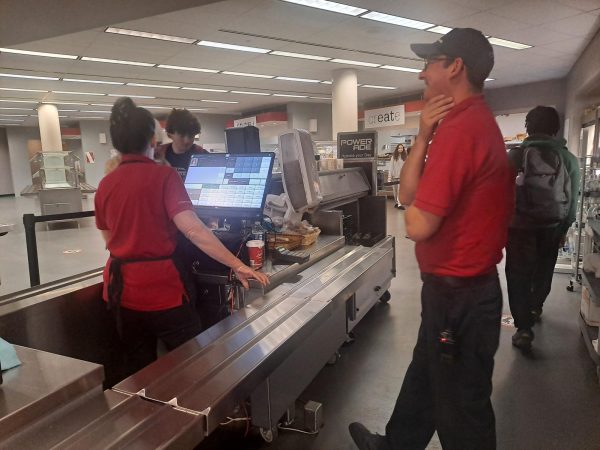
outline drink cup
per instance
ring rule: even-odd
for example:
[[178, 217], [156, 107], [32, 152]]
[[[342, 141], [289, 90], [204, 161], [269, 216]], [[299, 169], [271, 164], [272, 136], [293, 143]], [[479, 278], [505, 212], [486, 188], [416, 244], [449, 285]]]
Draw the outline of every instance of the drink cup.
[[262, 268], [264, 257], [264, 242], [261, 240], [251, 240], [246, 243], [249, 258], [250, 266], [255, 270]]

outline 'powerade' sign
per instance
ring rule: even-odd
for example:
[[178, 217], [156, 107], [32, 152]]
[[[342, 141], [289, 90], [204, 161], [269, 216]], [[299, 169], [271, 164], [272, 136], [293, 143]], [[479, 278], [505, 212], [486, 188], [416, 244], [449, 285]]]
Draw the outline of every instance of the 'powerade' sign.
[[405, 108], [403, 104], [389, 107], [370, 110], [365, 110], [364, 115], [364, 128], [377, 128], [403, 125], [405, 122]]
[[348, 132], [338, 133], [337, 140], [338, 158], [347, 159], [370, 158], [374, 158], [376, 153], [376, 137], [377, 133], [373, 131], [367, 132]]

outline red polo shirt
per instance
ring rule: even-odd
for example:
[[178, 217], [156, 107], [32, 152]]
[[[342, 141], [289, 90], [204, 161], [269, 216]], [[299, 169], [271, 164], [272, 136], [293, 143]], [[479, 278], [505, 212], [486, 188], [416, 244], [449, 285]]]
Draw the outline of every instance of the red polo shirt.
[[[177, 229], [173, 221], [174, 216], [185, 210], [194, 210], [179, 174], [170, 167], [157, 164], [144, 156], [136, 155], [123, 155], [121, 165], [101, 180], [95, 198], [95, 208], [96, 224], [100, 230], [109, 230], [112, 236], [106, 245], [111, 254], [120, 259], [133, 259], [169, 257], [175, 250]], [[167, 309], [181, 305], [184, 289], [178, 272], [171, 259], [124, 264], [122, 270], [124, 283], [121, 304], [125, 308], [143, 311], [153, 311]], [[108, 269], [110, 262], [110, 257], [104, 271], [104, 289], [103, 298], [107, 300]]]
[[442, 224], [436, 233], [427, 240], [416, 244], [416, 255], [421, 271], [438, 275], [464, 277], [480, 275], [491, 272], [502, 259], [502, 250], [506, 242], [508, 225], [514, 208], [514, 176], [510, 167], [503, 139], [494, 117], [481, 96], [474, 96], [456, 105], [439, 125], [429, 146], [427, 162], [418, 186], [414, 206], [422, 210], [443, 218]]

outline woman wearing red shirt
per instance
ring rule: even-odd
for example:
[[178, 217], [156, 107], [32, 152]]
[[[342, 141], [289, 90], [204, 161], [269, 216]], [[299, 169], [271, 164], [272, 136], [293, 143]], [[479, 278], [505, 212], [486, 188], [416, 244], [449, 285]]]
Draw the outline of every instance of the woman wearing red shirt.
[[154, 119], [148, 111], [135, 105], [130, 98], [120, 98], [113, 106], [110, 119], [110, 131], [113, 145], [122, 155], [122, 161], [117, 168], [102, 179], [95, 197], [96, 224], [101, 231], [110, 254], [104, 272], [104, 298], [116, 319], [127, 359], [126, 375], [133, 373], [155, 360], [157, 339], [161, 339], [170, 351], [201, 332], [200, 318], [190, 303], [178, 270], [172, 256], [175, 249], [177, 230], [181, 231], [191, 242], [212, 258], [231, 268], [244, 287], [248, 288], [248, 279], [254, 278], [264, 285], [269, 281], [265, 275], [254, 271], [229, 252], [196, 215], [180, 177], [172, 168], [157, 164], [153, 160]]

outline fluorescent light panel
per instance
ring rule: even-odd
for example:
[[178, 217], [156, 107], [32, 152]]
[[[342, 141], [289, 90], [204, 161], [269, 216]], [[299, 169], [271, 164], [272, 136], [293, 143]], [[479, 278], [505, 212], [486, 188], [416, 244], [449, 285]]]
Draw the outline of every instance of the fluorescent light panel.
[[0, 99], [0, 102], [15, 103], [38, 103], [38, 100], [25, 100], [7, 99]]
[[157, 97], [153, 96], [138, 95], [130, 94], [106, 94], [110, 97], [122, 97], [139, 98], [150, 99], [154, 99]]
[[0, 77], [20, 78], [29, 79], [46, 80], [57, 81], [60, 79], [57, 77], [46, 77], [42, 76], [22, 75], [18, 74], [0, 73]]
[[206, 88], [186, 87], [182, 87], [183, 90], [201, 91], [212, 92], [216, 92], [223, 93], [228, 92], [228, 90], [218, 89]]
[[203, 102], [216, 103], [220, 103], [235, 104], [240, 103], [236, 101], [232, 101], [214, 100], [200, 100]]
[[137, 37], [147, 38], [167, 41], [183, 43], [190, 44], [196, 42], [196, 39], [187, 38], [168, 35], [125, 29], [113, 27], [108, 27], [105, 32], [109, 33], [125, 35]]
[[339, 59], [335, 58], [337, 59], [331, 59], [330, 62], [352, 65], [370, 67], [378, 67], [381, 65], [379, 64], [350, 60], [343, 59]]
[[206, 108], [183, 108], [186, 109], [189, 111], [205, 111], [208, 109]]
[[323, 97], [313, 96], [308, 97], [311, 99], [329, 100], [331, 100], [331, 98], [329, 97]]
[[59, 94], [78, 95], [83, 95], [100, 96], [104, 96], [107, 94], [101, 93], [79, 92], [71, 91], [58, 91], [54, 90], [50, 92]]
[[129, 83], [125, 83], [129, 86], [141, 87], [154, 88], [175, 89], [179, 89], [181, 88], [178, 86], [164, 85], [146, 84], [138, 83], [133, 83], [127, 82]]
[[307, 98], [307, 96], [301, 95], [283, 94], [273, 94], [273, 96], [280, 97], [300, 98]]
[[5, 91], [11, 91], [26, 92], [30, 92], [45, 93], [49, 91], [47, 90], [30, 89], [12, 88], [1, 88], [0, 86], [0, 90]]
[[22, 122], [26, 119], [6, 119], [0, 118], [0, 121], [4, 121], [17, 122]]
[[379, 68], [384, 69], [400, 71], [415, 73], [419, 73], [423, 70], [419, 69], [411, 68], [398, 66], [388, 65], [384, 65]]
[[106, 117], [94, 116], [85, 116], [83, 117], [75, 117], [73, 118], [80, 119], [106, 119]]
[[72, 55], [52, 53], [22, 50], [6, 48], [0, 48], [0, 52], [18, 54], [36, 56], [50, 57], [54, 58], [71, 59], [77, 59], [79, 56]]
[[231, 93], [249, 95], [267, 96], [272, 95], [269, 93], [259, 92], [241, 91], [231, 91]]
[[0, 110], [10, 110], [27, 111], [34, 111], [34, 109], [33, 108], [29, 108], [11, 107], [0, 107]]
[[426, 31], [441, 34], [446, 34], [452, 30], [452, 28], [447, 27], [438, 25], [436, 26], [435, 26], [426, 30]]
[[290, 77], [278, 76], [274, 78], [278, 80], [289, 81], [301, 82], [312, 83], [319, 83], [320, 81], [321, 80], [310, 79], [300, 78]]
[[5, 117], [28, 117], [28, 115], [26, 114], [0, 114], [0, 116]]
[[397, 89], [394, 87], [384, 86], [374, 85], [370, 85], [366, 84], [364, 85], [359, 86], [361, 87], [378, 89], [393, 90]]
[[160, 106], [140, 105], [140, 107], [148, 109], [171, 109], [171, 107]]
[[109, 114], [112, 112], [110, 111], [106, 111], [88, 110], [82, 110], [78, 112], [85, 113], [96, 113], [105, 114]]
[[222, 74], [240, 76], [250, 77], [261, 78], [266, 78], [271, 79], [276, 77], [271, 75], [266, 75], [249, 73], [235, 72], [227, 71], [223, 71]]
[[111, 81], [97, 80], [75, 79], [69, 78], [63, 78], [62, 81], [71, 82], [89, 83], [94, 84], [100, 84], [119, 85], [123, 85], [126, 83], [120, 82]]
[[77, 112], [80, 110], [68, 109], [58, 109], [58, 112]]
[[530, 45], [524, 44], [512, 41], [502, 39], [493, 37], [489, 37], [488, 40], [491, 44], [495, 45], [509, 48], [519, 50], [527, 49], [533, 47]]
[[333, 83], [331, 82], [333, 81], [327, 80], [319, 82], [322, 84], [330, 85]]
[[160, 64], [156, 66], [159, 68], [177, 70], [192, 71], [210, 73], [216, 73], [220, 72], [218, 70], [210, 69], [199, 68], [182, 66], [168, 65], [167, 65]]
[[433, 27], [435, 24], [424, 22], [398, 16], [391, 15], [378, 12], [372, 11], [368, 13], [361, 16], [363, 18], [386, 23], [392, 24], [415, 29], [424, 30], [428, 28]]
[[331, 60], [331, 58], [322, 56], [304, 54], [291, 52], [279, 51], [272, 51], [269, 55], [274, 55], [288, 57], [298, 58], [303, 59], [323, 61]]
[[84, 61], [98, 62], [105, 63], [117, 64], [126, 65], [132, 65], [136, 66], [151, 67], [155, 66], [155, 64], [133, 61], [121, 60], [107, 59], [103, 58], [87, 57], [80, 58]]
[[65, 102], [59, 101], [53, 102], [45, 101], [40, 103], [45, 104], [50, 104], [69, 105], [75, 105], [86, 106], [90, 105], [88, 103], [70, 102]]
[[201, 41], [196, 45], [211, 47], [226, 49], [233, 50], [250, 52], [259, 53], [265, 54], [271, 51], [270, 49], [266, 49], [253, 47], [243, 46], [232, 44], [222, 43], [210, 41]]
[[[89, 104], [81, 104], [83, 105], [96, 106], [107, 107], [111, 107], [114, 105], [110, 103], [91, 103]], [[73, 104], [75, 104], [74, 102]]]
[[367, 9], [360, 8], [326, 0], [282, 0], [287, 2], [296, 4], [325, 10], [353, 16], [357, 16], [367, 11]]

